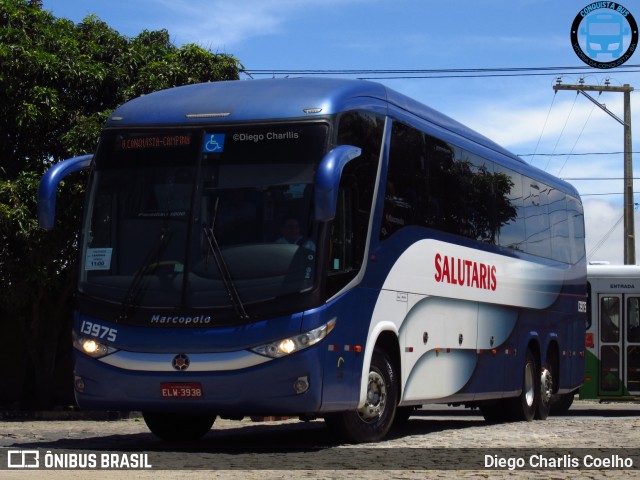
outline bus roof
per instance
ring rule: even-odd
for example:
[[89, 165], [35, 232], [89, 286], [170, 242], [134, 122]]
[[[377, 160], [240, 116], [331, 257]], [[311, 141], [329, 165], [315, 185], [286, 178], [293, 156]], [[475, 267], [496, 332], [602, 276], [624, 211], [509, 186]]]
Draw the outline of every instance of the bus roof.
[[134, 125], [148, 125], [237, 122], [257, 120], [273, 120], [328, 115], [351, 109], [374, 107], [378, 109], [387, 104], [395, 105], [447, 130], [518, 160], [520, 159], [492, 141], [454, 120], [378, 83], [360, 80], [321, 78], [281, 78], [270, 79], [214, 82], [190, 85], [158, 91], [129, 101], [116, 110], [108, 121], [107, 126]]
[[636, 277], [640, 278], [640, 265], [627, 265], [589, 264], [587, 267], [587, 277], [605, 277], [609, 278], [632, 277]]
[[577, 195], [577, 191], [570, 185], [546, 173], [532, 167], [514, 154], [486, 137], [441, 113], [381, 84], [364, 80], [323, 78], [281, 78], [214, 82], [183, 86], [159, 91], [131, 100], [114, 111], [107, 123], [107, 127], [130, 126], [207, 124], [309, 118], [334, 114], [345, 110], [364, 109], [370, 108], [386, 114], [391, 106], [411, 114], [454, 135], [491, 150], [507, 158], [522, 171], [537, 172], [534, 176], [550, 184], [562, 185], [562, 189]]

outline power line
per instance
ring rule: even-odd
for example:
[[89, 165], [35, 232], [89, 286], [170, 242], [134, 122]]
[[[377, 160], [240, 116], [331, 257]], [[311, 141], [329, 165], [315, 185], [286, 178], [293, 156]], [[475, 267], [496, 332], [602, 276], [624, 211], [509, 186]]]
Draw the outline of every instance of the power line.
[[[594, 181], [609, 180], [607, 181], [616, 180], [624, 180], [624, 177], [597, 177], [599, 178], [593, 177], [565, 177], [561, 178], [564, 180], [579, 181], [577, 180], [584, 181]], [[640, 177], [634, 177], [631, 179], [636, 180], [640, 180]]]
[[[565, 85], [558, 79], [557, 84], [553, 86], [554, 93], [560, 90], [575, 91], [584, 96], [597, 106], [608, 114], [624, 127], [624, 158], [623, 162], [624, 172], [624, 234], [623, 238], [624, 246], [624, 264], [636, 264], [636, 259], [634, 204], [633, 200], [634, 196], [632, 176], [633, 172], [631, 132], [631, 93], [635, 88], [626, 83], [622, 86], [611, 86], [608, 81], [603, 85], [585, 85], [582, 79], [579, 84]], [[590, 96], [587, 92], [614, 92], [623, 93], [624, 119], [619, 118], [598, 101]]]
[[[586, 193], [581, 193], [580, 195], [581, 197], [590, 196], [607, 196], [618, 195], [622, 195], [625, 193], [621, 192], [613, 192], [611, 193], [590, 193], [592, 194]], [[636, 193], [635, 191], [634, 194]]]
[[[554, 148], [552, 153], [555, 153], [556, 148], [557, 148], [568, 123], [575, 106], [577, 102], [577, 94], [576, 96], [569, 112], [555, 144]], [[544, 168], [545, 171], [548, 171], [548, 167], [550, 162], [550, 158], [549, 158]]]
[[603, 246], [606, 241], [610, 236], [618, 225], [623, 221], [624, 215], [622, 215], [618, 220], [602, 238], [601, 238], [587, 255], [587, 257], [590, 257]]
[[[587, 70], [581, 66], [556, 66], [552, 67], [463, 68], [439, 69], [257, 69], [245, 68], [240, 71], [250, 76], [259, 75], [303, 76], [310, 75], [343, 75], [356, 76], [361, 79], [368, 79], [372, 80], [379, 79], [422, 79], [455, 78], [504, 77], [512, 77], [573, 74], [592, 74], [593, 70]], [[617, 73], [635, 73], [640, 72], [640, 65], [626, 65], [613, 70]]]
[[558, 171], [556, 175], [558, 177], [566, 165], [569, 159], [580, 139], [593, 112], [595, 108], [595, 105], [593, 105], [591, 110], [585, 121], [581, 130], [570, 152], [566, 157], [561, 167]]
[[[570, 153], [538, 153], [520, 154], [516, 155], [522, 157], [529, 156], [576, 156], [599, 155], [611, 155], [624, 154], [624, 151], [618, 151], [614, 152], [592, 152]], [[640, 154], [640, 152], [635, 151], [630, 153], [636, 154]]]
[[[533, 157], [536, 153], [542, 138], [548, 122], [553, 105], [554, 105], [555, 99], [557, 95], [554, 94], [552, 98], [551, 104], [547, 113], [543, 127], [535, 147]], [[531, 159], [529, 163], [531, 163], [533, 159]]]

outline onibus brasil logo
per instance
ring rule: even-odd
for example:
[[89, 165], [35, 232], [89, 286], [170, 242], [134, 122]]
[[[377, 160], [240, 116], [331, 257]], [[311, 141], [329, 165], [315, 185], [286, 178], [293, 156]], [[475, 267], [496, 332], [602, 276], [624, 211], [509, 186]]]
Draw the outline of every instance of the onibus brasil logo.
[[586, 64], [595, 68], [606, 69], [617, 67], [625, 63], [632, 55], [637, 47], [638, 39], [638, 29], [636, 21], [628, 9], [616, 2], [604, 1], [598, 1], [588, 5], [581, 10], [574, 19], [571, 29], [571, 40], [573, 49], [579, 58]]

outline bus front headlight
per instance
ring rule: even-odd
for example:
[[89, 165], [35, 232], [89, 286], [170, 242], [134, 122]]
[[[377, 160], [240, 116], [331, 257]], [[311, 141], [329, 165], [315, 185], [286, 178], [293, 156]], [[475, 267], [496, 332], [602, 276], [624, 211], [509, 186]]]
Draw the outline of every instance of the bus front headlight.
[[335, 326], [336, 320], [335, 318], [325, 324], [317, 328], [298, 335], [255, 347], [251, 349], [255, 353], [272, 358], [278, 358], [307, 348], [319, 342], [327, 336]]

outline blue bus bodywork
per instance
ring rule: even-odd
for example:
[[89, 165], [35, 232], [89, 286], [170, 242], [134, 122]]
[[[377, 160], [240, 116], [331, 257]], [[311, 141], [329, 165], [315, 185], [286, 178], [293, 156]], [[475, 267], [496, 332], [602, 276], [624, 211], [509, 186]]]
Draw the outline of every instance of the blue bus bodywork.
[[[76, 397], [81, 408], [142, 410], [153, 432], [165, 438], [204, 435], [216, 416], [275, 415], [319, 416], [351, 442], [381, 439], [393, 423], [424, 403], [461, 403], [480, 407], [487, 418], [546, 418], [552, 398], [573, 393], [582, 383], [586, 294], [583, 222], [578, 193], [568, 184], [534, 168], [490, 140], [447, 117], [381, 85], [362, 81], [319, 79], [276, 79], [199, 84], [161, 91], [128, 102], [111, 115], [93, 161], [81, 244], [78, 307], [74, 323]], [[410, 150], [425, 152], [442, 165], [433, 170], [417, 155], [426, 182], [459, 184], [469, 171], [479, 194], [471, 200], [480, 205], [489, 192], [497, 205], [487, 214], [467, 201], [468, 213], [460, 214], [454, 198], [430, 197], [429, 188], [407, 189], [411, 174], [394, 166]], [[41, 184], [42, 226], [53, 226], [55, 189], [61, 174], [49, 172]], [[276, 225], [292, 216], [304, 231], [305, 243], [286, 243]], [[237, 200], [235, 217], [252, 216], [236, 231], [224, 206]], [[520, 224], [523, 241], [507, 240], [507, 230]], [[554, 224], [537, 225], [541, 205]], [[85, 158], [69, 162], [69, 171], [89, 163]], [[495, 196], [497, 182], [512, 193]]]

